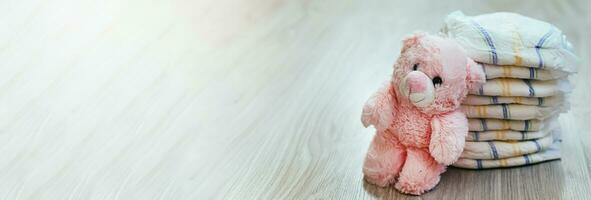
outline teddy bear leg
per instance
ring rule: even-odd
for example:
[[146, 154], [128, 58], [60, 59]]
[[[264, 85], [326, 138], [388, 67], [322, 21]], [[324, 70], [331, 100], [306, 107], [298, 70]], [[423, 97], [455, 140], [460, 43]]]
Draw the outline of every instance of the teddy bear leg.
[[405, 159], [405, 153], [404, 149], [400, 144], [397, 139], [389, 134], [381, 133], [377, 133], [371, 144], [364, 162], [363, 171], [366, 180], [371, 183], [383, 187], [385, 187], [394, 182], [400, 172]]
[[440, 179], [440, 174], [445, 171], [445, 166], [438, 163], [432, 158], [426, 149], [407, 149], [407, 155], [405, 163], [400, 174], [399, 180], [395, 186], [401, 192], [415, 195], [419, 195], [431, 189], [436, 186]]

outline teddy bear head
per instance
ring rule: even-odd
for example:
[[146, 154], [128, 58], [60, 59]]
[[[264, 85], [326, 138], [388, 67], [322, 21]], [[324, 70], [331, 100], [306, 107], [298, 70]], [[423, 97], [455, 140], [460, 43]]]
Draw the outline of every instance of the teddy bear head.
[[394, 87], [394, 94], [400, 103], [416, 107], [422, 112], [428, 114], [435, 114], [448, 112], [457, 109], [463, 99], [467, 94], [470, 89], [478, 87], [485, 82], [485, 76], [482, 67], [478, 65], [466, 55], [465, 51], [453, 40], [423, 33], [417, 33], [403, 40], [403, 45], [400, 56], [395, 65], [392, 80], [392, 87]]

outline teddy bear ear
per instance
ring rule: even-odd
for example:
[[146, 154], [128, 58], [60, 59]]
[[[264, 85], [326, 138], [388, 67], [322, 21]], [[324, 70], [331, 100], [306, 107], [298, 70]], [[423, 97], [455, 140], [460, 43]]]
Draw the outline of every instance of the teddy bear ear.
[[479, 87], [484, 83], [486, 82], [486, 78], [482, 64], [478, 64], [471, 59], [467, 57], [467, 75], [466, 79], [467, 83], [466, 83], [469, 90], [471, 90]]
[[403, 46], [401, 52], [407, 51], [406, 50], [410, 47], [418, 45], [420, 39], [426, 35], [424, 32], [417, 32], [413, 34], [404, 38], [403, 41]]

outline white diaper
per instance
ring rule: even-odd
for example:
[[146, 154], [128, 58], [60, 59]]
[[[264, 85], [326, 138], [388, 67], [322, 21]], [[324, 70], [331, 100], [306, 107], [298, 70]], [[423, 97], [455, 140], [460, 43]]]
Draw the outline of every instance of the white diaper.
[[466, 16], [459, 10], [448, 15], [442, 29], [442, 33], [456, 40], [459, 44], [465, 48], [469, 56], [476, 61], [479, 62], [497, 65], [508, 65], [525, 66], [539, 68], [547, 68], [569, 72], [575, 72], [578, 59], [574, 54], [572, 45], [566, 40], [566, 36], [556, 27], [548, 23], [513, 13], [509, 13], [501, 12], [476, 16]]

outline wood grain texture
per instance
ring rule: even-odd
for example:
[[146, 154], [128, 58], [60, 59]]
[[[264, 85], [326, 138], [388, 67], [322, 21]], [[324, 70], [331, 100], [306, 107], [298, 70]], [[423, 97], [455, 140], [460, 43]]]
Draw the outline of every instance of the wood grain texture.
[[[140, 0], [70, 1], [0, 0], [0, 199], [391, 199], [591, 199], [591, 133], [589, 124], [591, 91], [591, 58], [591, 19], [588, 1], [456, 1], [446, 2], [424, 1], [292, 1], [270, 0], [186, 1]], [[434, 191], [419, 197], [402, 195], [390, 188], [378, 188], [362, 181], [361, 165], [374, 130], [363, 128], [359, 120], [362, 104], [388, 77], [393, 63], [399, 53], [401, 37], [418, 30], [436, 32], [446, 14], [459, 8], [469, 15], [497, 11], [513, 11], [551, 22], [563, 30], [573, 42], [582, 58], [580, 73], [572, 79], [578, 86], [571, 95], [572, 111], [559, 118], [565, 131], [563, 138], [563, 160], [524, 167], [478, 171], [450, 168]]]

